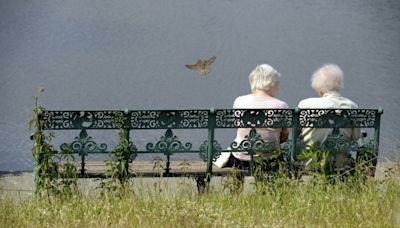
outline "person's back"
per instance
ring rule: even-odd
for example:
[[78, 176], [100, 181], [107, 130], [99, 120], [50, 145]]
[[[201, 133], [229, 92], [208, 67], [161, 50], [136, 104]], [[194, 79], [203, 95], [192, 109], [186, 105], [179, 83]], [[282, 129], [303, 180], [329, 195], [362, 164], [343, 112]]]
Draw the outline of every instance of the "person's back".
[[[354, 109], [359, 107], [351, 100], [342, 96], [340, 92], [343, 86], [343, 74], [341, 70], [337, 65], [331, 64], [327, 64], [316, 71], [311, 78], [311, 85], [320, 97], [317, 97], [305, 99], [299, 102], [298, 107], [306, 109], [308, 108], [313, 109], [332, 109], [336, 108], [341, 109]], [[314, 128], [303, 128], [299, 136], [301, 138], [305, 145], [310, 145], [314, 143], [323, 143], [332, 132], [334, 129]], [[360, 136], [360, 130], [357, 128], [342, 128], [339, 132], [349, 140], [357, 140]]]
[[[289, 106], [284, 102], [274, 97], [262, 93], [256, 94], [252, 93], [247, 95], [236, 97], [233, 107], [235, 109], [285, 109]], [[287, 129], [275, 128], [260, 128], [262, 129], [257, 129], [257, 133], [260, 135], [262, 140], [270, 143], [272, 142], [276, 145], [280, 145], [282, 138], [281, 140], [282, 130], [286, 134]], [[251, 129], [249, 128], [239, 128], [236, 135], [235, 142], [240, 143], [249, 133]], [[250, 160], [249, 155], [242, 153], [234, 152], [233, 155], [239, 159], [244, 160]]]
[[[272, 67], [266, 64], [263, 64], [258, 66], [250, 73], [249, 78], [251, 89], [251, 94], [240, 96], [236, 98], [233, 107], [235, 109], [281, 109], [288, 108], [288, 105], [284, 102], [274, 97], [279, 89], [279, 82], [280, 74]], [[221, 155], [214, 164], [220, 168], [227, 166], [239, 166], [241, 167], [249, 165], [250, 155], [246, 152], [233, 152], [231, 153], [222, 153]], [[260, 135], [262, 140], [266, 142], [272, 142], [279, 146], [280, 143], [286, 141], [289, 133], [288, 129], [271, 129], [267, 128], [265, 129], [257, 129], [257, 133]], [[245, 139], [245, 136], [249, 134], [250, 130], [249, 128], [239, 128], [236, 135], [235, 142], [240, 143]]]
[[[337, 92], [327, 92], [322, 97], [318, 98], [310, 98], [302, 100], [298, 105], [299, 108], [304, 108], [327, 109], [332, 109], [336, 108], [341, 109], [354, 109], [358, 107], [354, 102], [347, 98], [343, 97]], [[300, 134], [300, 136], [305, 144], [308, 145], [317, 142], [324, 142], [328, 136], [332, 131], [332, 129], [328, 129], [320, 128], [319, 129], [313, 128], [303, 128]], [[344, 135], [349, 140], [354, 140], [358, 139], [360, 135], [358, 129], [354, 129], [344, 128], [345, 129], [340, 129], [340, 133]]]

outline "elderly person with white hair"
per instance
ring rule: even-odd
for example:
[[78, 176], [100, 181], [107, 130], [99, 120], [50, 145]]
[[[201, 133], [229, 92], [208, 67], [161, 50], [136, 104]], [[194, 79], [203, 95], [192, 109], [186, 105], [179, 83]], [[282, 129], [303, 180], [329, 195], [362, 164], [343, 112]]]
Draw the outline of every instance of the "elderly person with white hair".
[[[246, 95], [240, 96], [235, 99], [233, 106], [234, 109], [283, 109], [288, 108], [288, 105], [275, 97], [278, 91], [280, 82], [280, 73], [268, 64], [263, 64], [256, 67], [249, 75], [249, 80], [251, 89], [251, 93]], [[244, 167], [249, 166], [250, 156], [247, 152], [234, 152], [230, 153], [222, 153], [221, 155], [214, 164], [219, 168], [226, 167]], [[257, 129], [257, 132], [265, 142], [274, 142], [276, 146], [287, 140], [289, 132], [288, 129], [272, 129], [267, 128], [263, 129]], [[235, 142], [239, 143], [244, 140], [245, 136], [248, 135], [251, 129], [247, 128], [238, 128]]]
[[[338, 108], [339, 109], [353, 109], [358, 107], [354, 102], [349, 99], [342, 96], [340, 92], [344, 84], [344, 78], [342, 70], [335, 64], [326, 64], [314, 72], [311, 78], [311, 86], [317, 93], [319, 97], [305, 99], [299, 102], [298, 107], [303, 108], [330, 109]], [[317, 142], [322, 143], [327, 139], [328, 135], [332, 133], [333, 129], [315, 128], [303, 128], [301, 131], [299, 136], [307, 146]], [[357, 140], [360, 136], [360, 130], [357, 128], [344, 128], [339, 131], [349, 140]], [[337, 158], [337, 166], [343, 165], [344, 159], [350, 158], [350, 154], [340, 154]]]

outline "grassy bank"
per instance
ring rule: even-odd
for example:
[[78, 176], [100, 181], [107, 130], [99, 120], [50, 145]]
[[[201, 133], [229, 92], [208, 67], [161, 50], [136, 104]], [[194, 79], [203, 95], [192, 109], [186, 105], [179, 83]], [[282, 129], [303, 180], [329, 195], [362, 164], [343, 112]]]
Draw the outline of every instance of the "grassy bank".
[[397, 171], [383, 182], [372, 179], [368, 180], [364, 183], [348, 182], [341, 182], [334, 184], [301, 184], [285, 179], [279, 179], [274, 182], [264, 183], [253, 192], [232, 194], [228, 191], [211, 191], [202, 195], [181, 188], [179, 193], [171, 196], [143, 191], [127, 195], [122, 198], [77, 196], [70, 198], [34, 198], [20, 203], [10, 199], [1, 200], [0, 211], [0, 227], [7, 227], [265, 227], [282, 227], [396, 227], [400, 226], [400, 184], [398, 180], [399, 172]]

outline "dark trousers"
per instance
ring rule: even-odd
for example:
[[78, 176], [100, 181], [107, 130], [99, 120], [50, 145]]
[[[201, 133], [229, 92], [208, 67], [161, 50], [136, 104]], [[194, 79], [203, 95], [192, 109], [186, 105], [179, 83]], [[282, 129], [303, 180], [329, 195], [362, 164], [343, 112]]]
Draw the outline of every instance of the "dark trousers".
[[238, 159], [231, 154], [227, 163], [225, 167], [234, 167], [238, 169], [248, 169], [250, 166], [250, 161], [243, 161]]

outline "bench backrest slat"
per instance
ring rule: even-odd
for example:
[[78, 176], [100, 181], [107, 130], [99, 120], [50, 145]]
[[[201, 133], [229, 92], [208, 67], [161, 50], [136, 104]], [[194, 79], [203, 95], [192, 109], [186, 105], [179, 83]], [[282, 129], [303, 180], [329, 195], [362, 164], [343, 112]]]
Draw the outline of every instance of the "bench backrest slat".
[[113, 110], [99, 110], [97, 111], [47, 111], [43, 116], [39, 117], [46, 122], [44, 129], [51, 130], [59, 130], [82, 129], [117, 129], [113, 119], [115, 115], [124, 113], [123, 111]]
[[[40, 118], [46, 121], [45, 129], [50, 130], [87, 129], [118, 129], [113, 120], [114, 116], [126, 113], [128, 117], [130, 130], [145, 129], [194, 129], [196, 128], [205, 129], [209, 127], [209, 122], [210, 110], [131, 110], [127, 111], [117, 110], [98, 110], [96, 111], [48, 111]], [[291, 128], [292, 124], [294, 109], [218, 109], [212, 114], [216, 116], [214, 128]]]
[[380, 123], [378, 116], [381, 114], [380, 110], [374, 109], [300, 109], [299, 116], [299, 127], [327, 128], [372, 128], [379, 127]]
[[169, 129], [167, 128], [176, 129], [189, 129], [204, 128], [208, 128], [209, 110], [143, 110], [139, 111], [128, 111], [128, 115], [130, 120], [130, 129]]
[[292, 123], [294, 110], [292, 109], [219, 109], [215, 111], [216, 119], [216, 123], [215, 128], [288, 128], [292, 127]]

